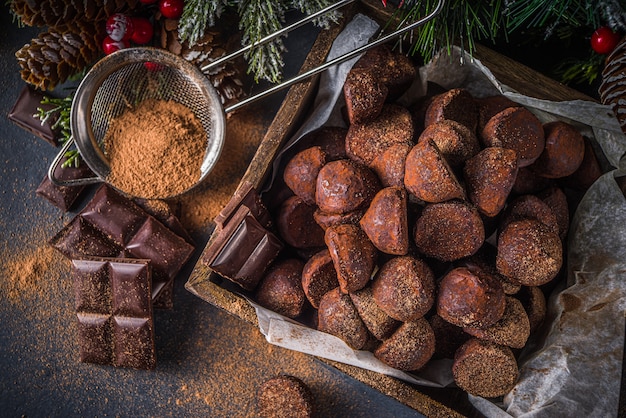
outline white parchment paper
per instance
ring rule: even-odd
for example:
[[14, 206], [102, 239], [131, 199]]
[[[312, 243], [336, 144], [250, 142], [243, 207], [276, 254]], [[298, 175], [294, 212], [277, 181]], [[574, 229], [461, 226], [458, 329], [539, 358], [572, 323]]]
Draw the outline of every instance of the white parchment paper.
[[[618, 406], [624, 339], [624, 316], [626, 304], [626, 202], [614, 180], [614, 172], [609, 172], [594, 184], [584, 197], [571, 223], [568, 247], [568, 288], [554, 293], [549, 302], [549, 314], [540, 338], [530, 342], [520, 358], [520, 379], [515, 388], [498, 404], [486, 399], [469, 396], [476, 408], [489, 417], [505, 416], [528, 417], [616, 416]], [[478, 61], [455, 50], [452, 58], [445, 53], [420, 70], [420, 77], [407, 94], [420, 96], [429, 80], [448, 88], [465, 87], [476, 97], [503, 94], [531, 110], [543, 121], [562, 119], [575, 124], [583, 134], [597, 141], [612, 166], [619, 168], [626, 152], [626, 139], [609, 107], [586, 101], [552, 102], [524, 96], [497, 81], [491, 72]], [[257, 312], [261, 331], [272, 344], [376, 371], [421, 385], [445, 386], [453, 383], [449, 363], [431, 362], [425, 369], [414, 375], [387, 367], [368, 352], [352, 350], [340, 339], [304, 326], [261, 307], [251, 302]], [[320, 92], [310, 117], [292, 139], [289, 146], [306, 133], [323, 126], [344, 126], [339, 110], [343, 100], [341, 89], [353, 60], [323, 75], [320, 82]], [[377, 25], [367, 17], [358, 15], [335, 41], [330, 55], [336, 56], [365, 42], [377, 30]], [[414, 97], [405, 95], [401, 100], [409, 104]]]

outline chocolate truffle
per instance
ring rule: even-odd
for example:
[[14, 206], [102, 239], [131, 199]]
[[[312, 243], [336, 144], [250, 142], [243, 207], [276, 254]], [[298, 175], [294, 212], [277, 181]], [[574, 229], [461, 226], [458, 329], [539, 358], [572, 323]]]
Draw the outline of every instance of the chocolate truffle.
[[476, 103], [471, 94], [466, 89], [459, 88], [449, 90], [443, 93], [434, 96], [426, 111], [425, 115], [424, 124], [426, 128], [435, 123], [444, 120], [453, 120], [466, 126], [472, 132], [476, 132], [478, 121], [478, 111]]
[[412, 321], [403, 323], [388, 339], [384, 340], [374, 352], [375, 356], [384, 363], [391, 367], [401, 370], [408, 371], [417, 370], [423, 367], [432, 357], [435, 349], [435, 335], [428, 321], [424, 318], [420, 318]]
[[407, 209], [407, 194], [405, 188], [393, 187], [389, 187], [383, 189], [376, 194], [369, 207], [359, 222], [362, 229], [367, 235], [376, 248], [385, 253], [396, 255], [403, 255], [408, 252], [409, 244], [409, 233]]
[[581, 164], [583, 160], [585, 148], [584, 140], [582, 136], [574, 127], [567, 123], [562, 121], [555, 121], [544, 124], [545, 146], [542, 153], [531, 168], [540, 175], [547, 178], [561, 178], [573, 174]]
[[363, 165], [346, 159], [328, 162], [320, 171], [317, 177], [316, 192], [316, 202], [320, 210], [327, 213], [347, 213], [368, 206], [374, 196], [380, 189], [380, 183], [376, 176], [370, 169]]
[[469, 200], [476, 205], [481, 213], [489, 217], [494, 217], [503, 209], [513, 186], [518, 172], [517, 155], [515, 151], [509, 149], [497, 147], [487, 147], [466, 162], [463, 171]]
[[448, 322], [443, 319], [438, 315], [434, 313], [428, 320], [435, 335], [435, 352], [432, 358], [444, 358], [453, 359], [457, 349], [470, 338], [470, 335], [464, 332], [462, 328]]
[[283, 174], [283, 178], [285, 183], [293, 192], [309, 205], [315, 205], [315, 193], [317, 177], [320, 170], [327, 163], [326, 154], [319, 145], [302, 150], [289, 160], [284, 169]]
[[406, 108], [396, 105], [389, 104], [384, 106], [379, 116], [365, 123], [350, 125], [346, 138], [346, 152], [349, 158], [367, 166], [380, 154], [393, 144], [412, 144], [414, 133], [412, 118], [409, 112]]
[[369, 331], [361, 319], [348, 294], [343, 293], [339, 288], [335, 288], [324, 295], [320, 301], [318, 312], [318, 330], [335, 336], [342, 339], [347, 345], [356, 350], [362, 349], [366, 344], [370, 338]]
[[350, 297], [359, 315], [368, 329], [375, 338], [379, 340], [383, 340], [389, 337], [399, 326], [400, 322], [392, 318], [383, 311], [374, 299], [371, 286], [367, 286], [360, 290], [350, 293]]
[[357, 209], [357, 210], [345, 213], [328, 213], [321, 211], [318, 207], [315, 211], [313, 215], [314, 219], [319, 226], [325, 231], [328, 227], [335, 226], [342, 224], [351, 224], [358, 225], [359, 222], [366, 210], [367, 209]]
[[552, 280], [558, 273], [562, 266], [563, 258], [562, 244], [559, 236], [543, 223], [533, 219], [523, 219], [510, 222], [501, 232], [498, 239], [498, 249], [496, 261], [496, 267], [501, 274], [520, 284], [528, 286], [539, 286]]
[[505, 310], [501, 319], [491, 326], [484, 328], [479, 328], [465, 327], [463, 331], [475, 337], [493, 342], [500, 345], [504, 345], [513, 348], [523, 348], [530, 334], [530, 324], [528, 316], [521, 302], [512, 296], [507, 296]]
[[363, 288], [369, 281], [374, 269], [377, 256], [377, 250], [365, 234], [358, 226], [350, 224], [343, 224], [328, 228], [325, 232], [325, 240], [335, 267], [341, 291], [345, 293], [353, 292]]
[[446, 274], [440, 282], [437, 300], [437, 314], [450, 323], [462, 327], [484, 328], [493, 325], [502, 318], [506, 305], [504, 292], [500, 283], [496, 278], [483, 272], [472, 271], [464, 267], [457, 267]]
[[261, 418], [311, 418], [314, 414], [315, 408], [313, 395], [307, 385], [301, 380], [293, 376], [287, 375], [279, 375], [264, 382], [258, 390], [256, 396], [256, 400], [258, 413]]
[[259, 304], [275, 312], [293, 319], [302, 313], [305, 306], [306, 297], [302, 288], [301, 279], [304, 263], [298, 259], [286, 259], [277, 262], [270, 268], [268, 272], [258, 285], [256, 292], [256, 299]]
[[452, 120], [443, 120], [432, 124], [425, 128], [418, 138], [418, 142], [430, 139], [434, 141], [442, 155], [451, 166], [458, 166], [475, 155], [480, 151], [480, 144], [475, 133], [466, 126]]
[[543, 292], [539, 287], [531, 286], [532, 287], [523, 286], [521, 290], [514, 296], [519, 299], [527, 314], [529, 320], [531, 333], [535, 331], [544, 321], [547, 311], [547, 305], [545, 296]]
[[457, 350], [452, 368], [455, 383], [463, 390], [473, 395], [489, 398], [499, 397], [505, 395], [514, 387], [519, 375], [517, 363], [512, 351], [509, 347], [499, 345], [488, 341], [472, 338]]
[[569, 216], [569, 205], [567, 199], [567, 197], [562, 189], [558, 187], [550, 187], [537, 195], [540, 199], [550, 207], [556, 217], [560, 237], [563, 241], [565, 239], [569, 230], [570, 217]]
[[498, 113], [510, 107], [518, 107], [522, 106], [502, 95], [497, 95], [481, 98], [476, 98], [475, 100], [478, 110], [479, 119], [478, 120], [478, 132], [481, 132], [484, 127], [490, 119]]
[[584, 136], [585, 147], [583, 159], [578, 169], [572, 174], [560, 180], [563, 185], [579, 190], [586, 191], [598, 178], [602, 176], [603, 171], [593, 146], [590, 139]]
[[302, 137], [298, 143], [305, 148], [313, 146], [319, 146], [326, 155], [327, 161], [331, 161], [348, 158], [345, 151], [345, 139], [347, 132], [347, 128], [339, 127], [324, 126], [306, 134]]
[[537, 160], [543, 151], [545, 144], [545, 139], [543, 125], [535, 115], [525, 108], [521, 107], [505, 109], [492, 117], [481, 132], [481, 138], [485, 147], [501, 147], [511, 149], [517, 151], [518, 163], [519, 168], [528, 166]]
[[414, 229], [414, 239], [419, 252], [442, 261], [453, 261], [470, 256], [477, 252], [483, 244], [485, 238], [483, 222], [475, 207], [463, 201], [456, 200], [447, 202], [427, 205], [417, 220]]
[[464, 198], [465, 194], [464, 190], [455, 175], [438, 148], [434, 141], [429, 139], [420, 142], [414, 146], [408, 154], [406, 159], [404, 180], [405, 186], [409, 192], [418, 198], [426, 202], [435, 203], [442, 202], [456, 198]]
[[520, 167], [518, 170], [514, 185], [513, 184], [512, 193], [517, 195], [528, 194], [533, 194], [553, 185], [554, 181], [540, 176], [532, 170], [530, 166], [525, 167]]
[[397, 186], [398, 187], [404, 187], [405, 160], [413, 145], [406, 143], [392, 145], [374, 159], [369, 166], [379, 178], [383, 187]]
[[332, 259], [328, 250], [324, 249], [314, 255], [308, 260], [304, 266], [301, 279], [302, 283], [302, 287], [307, 298], [313, 307], [317, 309], [319, 305], [319, 302], [325, 293], [339, 286], [336, 273]]
[[321, 247], [324, 245], [324, 231], [316, 222], [313, 215], [316, 207], [309, 205], [298, 196], [292, 196], [285, 201], [280, 207], [276, 223], [280, 235], [286, 243], [296, 248], [303, 249]]
[[357, 124], [367, 122], [377, 117], [380, 113], [387, 97], [388, 91], [387, 87], [380, 82], [380, 78], [376, 76], [368, 70], [361, 68], [353, 68], [348, 74], [343, 87], [343, 91], [346, 104], [346, 108], [349, 120], [351, 124]]
[[427, 264], [421, 260], [410, 256], [403, 256], [393, 258], [385, 263], [377, 273], [372, 284], [372, 293], [375, 301], [388, 315], [397, 320], [405, 322], [419, 318], [425, 315], [434, 304], [435, 296], [435, 281], [433, 272]]
[[542, 223], [548, 227], [550, 231], [559, 234], [559, 225], [555, 214], [551, 208], [543, 201], [538, 197], [534, 195], [522, 195], [511, 201], [505, 212], [500, 226], [500, 230], [504, 230], [511, 221], [522, 219], [534, 219]]

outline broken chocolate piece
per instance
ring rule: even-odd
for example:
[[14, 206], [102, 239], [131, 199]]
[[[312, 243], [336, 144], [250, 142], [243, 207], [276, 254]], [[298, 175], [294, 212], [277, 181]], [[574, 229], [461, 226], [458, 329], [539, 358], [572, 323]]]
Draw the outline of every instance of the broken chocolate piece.
[[57, 138], [57, 133], [53, 131], [52, 126], [56, 120], [49, 120], [44, 123], [35, 115], [38, 113], [38, 108], [47, 109], [51, 109], [53, 105], [42, 105], [41, 102], [44, 97], [43, 93], [37, 90], [32, 85], [26, 85], [22, 90], [16, 102], [8, 115], [9, 119], [21, 128], [42, 139], [54, 146], [60, 145]]
[[139, 369], [153, 369], [156, 364], [155, 335], [151, 298], [151, 268], [149, 260], [92, 258], [71, 261], [71, 270], [74, 283], [75, 303], [78, 325], [78, 339], [80, 350], [80, 358], [82, 362], [112, 365], [116, 367], [129, 367]]

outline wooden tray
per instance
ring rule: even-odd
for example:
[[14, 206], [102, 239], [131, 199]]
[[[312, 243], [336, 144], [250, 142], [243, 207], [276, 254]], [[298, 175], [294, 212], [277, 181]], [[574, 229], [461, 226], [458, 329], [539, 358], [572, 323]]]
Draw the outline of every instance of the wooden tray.
[[[347, 374], [429, 417], [480, 416], [470, 405], [465, 394], [461, 390], [419, 387], [378, 373], [324, 359], [319, 359]], [[273, 161], [283, 144], [300, 125], [315, 95], [318, 78], [314, 77], [290, 88], [281, 106], [266, 133], [256, 153], [241, 180], [238, 189], [247, 182], [259, 189], [266, 181]], [[594, 99], [544, 76], [525, 66], [485, 47], [478, 45], [474, 56], [489, 68], [499, 81], [528, 96], [556, 101], [581, 99], [594, 101]], [[243, 297], [229, 289], [233, 289], [232, 284], [215, 273], [202, 262], [204, 252], [185, 285], [187, 290], [204, 300], [257, 327], [258, 323], [255, 310]], [[301, 72], [309, 70], [325, 60], [334, 39], [344, 29], [342, 24], [321, 32], [301, 68]], [[389, 18], [389, 11], [380, 7], [380, 0], [363, 0], [344, 13], [346, 21], [358, 11], [383, 22]], [[213, 242], [217, 234], [213, 234], [207, 243], [207, 247]]]

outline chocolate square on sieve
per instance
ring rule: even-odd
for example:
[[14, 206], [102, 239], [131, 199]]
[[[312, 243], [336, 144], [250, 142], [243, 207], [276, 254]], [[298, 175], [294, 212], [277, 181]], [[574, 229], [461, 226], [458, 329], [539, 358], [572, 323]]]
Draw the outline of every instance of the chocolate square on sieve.
[[282, 242], [270, 231], [263, 227], [251, 213], [249, 208], [245, 206], [240, 206], [223, 229], [219, 231], [217, 237], [207, 249], [203, 257], [203, 261], [216, 272], [234, 282], [246, 290], [254, 290], [258, 283], [264, 275], [268, 267], [278, 255], [283, 247]]
[[38, 108], [51, 109], [53, 105], [42, 105], [41, 102], [44, 98], [44, 94], [32, 86], [27, 84], [22, 89], [13, 107], [9, 112], [8, 117], [12, 122], [36, 136], [55, 146], [59, 145], [57, 134], [51, 127], [55, 122], [55, 120], [49, 120], [44, 123], [35, 115], [38, 113]]
[[149, 260], [113, 258], [85, 258], [72, 260], [71, 269], [74, 286], [75, 304], [78, 323], [78, 338], [81, 362], [85, 362], [141, 369], [153, 369], [156, 365], [156, 356], [151, 291], [151, 266]]
[[[69, 211], [85, 189], [86, 185], [74, 186], [58, 186], [51, 182], [48, 176], [46, 175], [36, 190], [37, 195], [44, 198], [60, 209], [65, 212]], [[95, 176], [86, 163], [81, 161], [78, 167], [73, 166], [64, 168], [60, 166], [66, 161], [65, 156], [55, 171], [55, 176], [62, 180], [69, 180], [80, 179]]]
[[80, 216], [99, 230], [119, 246], [123, 247], [127, 244], [132, 236], [149, 216], [146, 212], [133, 202], [105, 184], [98, 189], [91, 200], [80, 213]]

